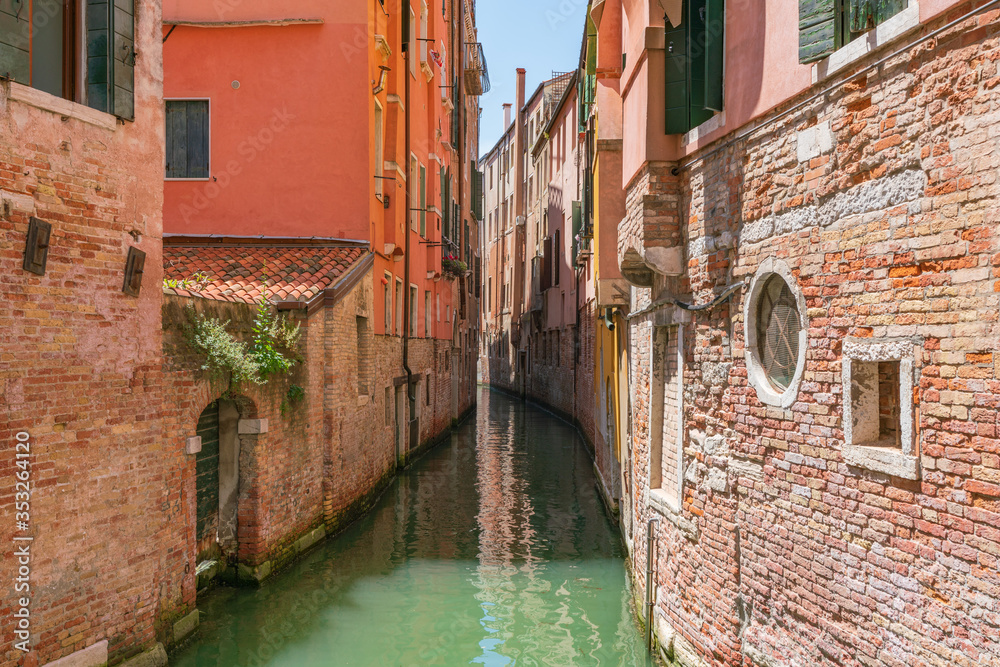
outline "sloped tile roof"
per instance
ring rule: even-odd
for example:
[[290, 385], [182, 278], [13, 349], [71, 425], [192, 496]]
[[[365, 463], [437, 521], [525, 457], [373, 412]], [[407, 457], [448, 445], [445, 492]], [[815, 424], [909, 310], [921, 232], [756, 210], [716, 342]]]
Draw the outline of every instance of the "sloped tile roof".
[[193, 296], [233, 302], [257, 303], [266, 293], [270, 302], [308, 301], [326, 289], [333, 287], [349, 268], [368, 254], [367, 248], [357, 244], [347, 246], [325, 245], [275, 246], [256, 244], [189, 244], [164, 244], [163, 251], [165, 293], [183, 296]]

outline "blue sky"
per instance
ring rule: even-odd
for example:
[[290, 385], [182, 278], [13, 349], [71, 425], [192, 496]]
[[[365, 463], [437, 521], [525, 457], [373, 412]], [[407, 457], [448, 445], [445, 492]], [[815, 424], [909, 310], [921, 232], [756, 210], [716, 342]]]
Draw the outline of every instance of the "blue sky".
[[541, 81], [550, 78], [553, 71], [573, 71], [577, 66], [583, 34], [587, 0], [477, 0], [477, 24], [479, 36], [484, 48], [492, 86], [491, 91], [479, 99], [482, 108], [480, 153], [484, 154], [496, 143], [503, 131], [503, 102], [516, 102], [515, 69], [522, 66], [527, 70], [526, 97], [530, 96]]

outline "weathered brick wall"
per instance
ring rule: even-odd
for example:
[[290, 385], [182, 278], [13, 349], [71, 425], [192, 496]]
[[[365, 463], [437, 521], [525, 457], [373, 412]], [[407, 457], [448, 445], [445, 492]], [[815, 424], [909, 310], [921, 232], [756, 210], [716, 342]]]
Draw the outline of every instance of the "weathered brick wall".
[[[1000, 442], [998, 438], [1000, 237], [995, 137], [1000, 29], [993, 11], [904, 54], [867, 75], [859, 76], [776, 125], [767, 125], [683, 171], [687, 275], [685, 281], [658, 281], [653, 290], [637, 289], [633, 313], [666, 289], [682, 301], [707, 304], [728, 284], [748, 282], [766, 259], [785, 261], [805, 299], [809, 327], [804, 372], [795, 400], [785, 408], [762, 404], [747, 375], [742, 291], [710, 310], [689, 314], [671, 306], [632, 320], [631, 337], [635, 525], [638, 538], [650, 516], [662, 517], [657, 530], [657, 631], [682, 664], [923, 665], [1000, 665], [1000, 573]], [[846, 338], [909, 341], [914, 348], [914, 435], [920, 458], [920, 479], [912, 481], [848, 463], [844, 454], [842, 363]], [[684, 492], [680, 512], [649, 509], [649, 335], [652, 324], [684, 327]], [[824, 131], [828, 122], [832, 149], [812, 155], [797, 150], [809, 132]], [[644, 588], [645, 541], [637, 538], [632, 556], [638, 596]]]
[[[31, 494], [29, 530], [16, 533], [31, 535], [31, 653], [26, 656], [14, 648], [13, 604], [18, 598], [11, 576], [5, 577], [1, 598], [0, 665], [43, 664], [106, 639], [113, 663], [157, 641], [159, 629], [186, 605], [180, 594], [184, 560], [169, 553], [170, 516], [160, 508], [169, 501], [169, 449], [161, 434], [160, 261], [163, 114], [159, 64], [162, 39], [159, 2], [138, 0], [136, 50], [144, 56], [136, 62], [136, 121], [119, 124], [110, 116], [79, 107], [56, 112], [10, 98], [25, 96], [23, 85], [0, 82], [0, 292], [0, 439], [5, 453], [0, 458], [0, 535], [4, 542], [3, 569], [9, 575], [17, 571], [11, 542], [15, 529], [15, 434], [23, 430], [31, 435]], [[21, 269], [27, 230], [32, 215], [53, 224], [46, 273], [41, 277]], [[139, 298], [122, 293], [126, 256], [131, 245], [148, 253]], [[28, 95], [44, 101], [46, 94], [27, 90]]]
[[[276, 568], [294, 556], [291, 543], [322, 522], [321, 448], [322, 400], [322, 356], [316, 363], [317, 349], [322, 350], [322, 313], [309, 318], [291, 313], [285, 315], [301, 325], [300, 353], [304, 359], [287, 374], [271, 378], [266, 385], [231, 385], [228, 377], [214, 378], [201, 367], [205, 360], [188, 345], [185, 330], [194, 314], [230, 323], [226, 328], [243, 341], [251, 338], [255, 309], [249, 305], [166, 295], [163, 310], [164, 342], [164, 432], [176, 456], [178, 483], [174, 488], [179, 497], [181, 510], [175, 517], [176, 544], [183, 544], [190, 569], [185, 585], [193, 591], [196, 550], [193, 542], [196, 513], [195, 455], [185, 455], [185, 439], [195, 435], [199, 417], [207, 405], [220, 398], [234, 401], [241, 419], [268, 419], [268, 431], [261, 435], [240, 435], [238, 539], [238, 562], [254, 566], [269, 560]], [[289, 399], [289, 390], [293, 385], [306, 390], [300, 400]]]
[[658, 251], [647, 253], [650, 248], [676, 248], [683, 245], [681, 211], [682, 188], [679, 175], [674, 173], [677, 166], [673, 163], [654, 162], [646, 164], [626, 187], [626, 216], [619, 225], [618, 242], [618, 256], [620, 267], [634, 269], [645, 269], [641, 261], [650, 255], [651, 262]]

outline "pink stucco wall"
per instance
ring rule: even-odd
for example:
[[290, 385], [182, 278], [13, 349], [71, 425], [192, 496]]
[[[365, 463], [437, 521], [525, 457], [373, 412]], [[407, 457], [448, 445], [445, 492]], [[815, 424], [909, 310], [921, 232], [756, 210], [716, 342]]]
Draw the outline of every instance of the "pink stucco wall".
[[[812, 65], [801, 65], [798, 60], [798, 0], [767, 0], [762, 3], [735, 2], [726, 4], [726, 27], [724, 100], [725, 124], [683, 147], [678, 135], [664, 135], [664, 88], [662, 44], [657, 42], [663, 26], [663, 11], [658, 0], [608, 0], [600, 28], [600, 49], [620, 51], [626, 53], [626, 64], [620, 80], [623, 102], [623, 124], [635, 130], [624, 133], [623, 160], [623, 185], [627, 185], [646, 161], [678, 160], [740, 127], [810, 88], [812, 84]], [[958, 0], [924, 0], [920, 5], [920, 20], [925, 21], [959, 4]], [[614, 15], [622, 16], [621, 43], [615, 44], [613, 38], [619, 31]]]

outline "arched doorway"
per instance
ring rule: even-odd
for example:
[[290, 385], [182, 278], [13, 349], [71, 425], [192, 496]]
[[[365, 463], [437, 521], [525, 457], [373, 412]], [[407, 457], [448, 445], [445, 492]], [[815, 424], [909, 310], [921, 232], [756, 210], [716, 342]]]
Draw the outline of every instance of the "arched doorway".
[[238, 428], [239, 414], [234, 402], [219, 398], [207, 406], [199, 417], [196, 434], [201, 437], [201, 449], [196, 458], [196, 541], [198, 562], [218, 559], [224, 556], [235, 556], [237, 547], [237, 511], [239, 484], [239, 447]]

